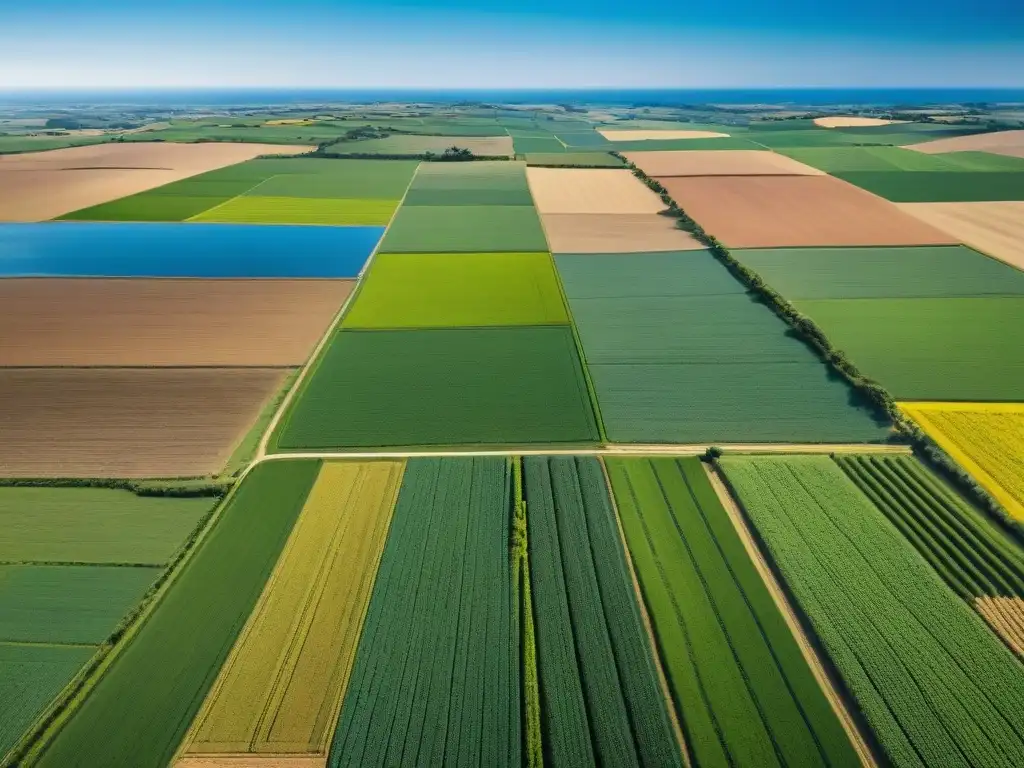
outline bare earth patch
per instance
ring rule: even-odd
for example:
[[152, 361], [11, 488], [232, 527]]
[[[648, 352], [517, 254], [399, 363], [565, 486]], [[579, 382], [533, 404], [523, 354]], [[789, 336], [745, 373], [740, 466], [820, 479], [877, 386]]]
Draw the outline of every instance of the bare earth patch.
[[657, 214], [667, 208], [656, 193], [649, 189], [627, 169], [582, 169], [529, 167], [526, 171], [529, 184], [537, 210], [542, 214]]
[[143, 191], [208, 171], [242, 162], [263, 154], [295, 154], [309, 151], [312, 147], [234, 143], [177, 144], [165, 142], [125, 142], [94, 145], [12, 155], [0, 155], [0, 221], [43, 221], [80, 209]]
[[943, 231], [975, 249], [1024, 270], [1024, 202], [969, 202], [965, 203], [918, 203], [900, 204], [899, 209]]
[[983, 151], [1010, 156], [1024, 157], [1024, 130], [1004, 131], [941, 139], [906, 146], [905, 148], [929, 154], [937, 154], [962, 151]]
[[178, 477], [211, 475], [221, 470], [237, 442], [242, 438], [289, 373], [287, 369], [232, 368], [181, 369], [139, 368], [0, 369], [0, 477]]
[[599, 133], [610, 141], [674, 140], [718, 138], [727, 138], [729, 134], [720, 132], [700, 130], [630, 130], [598, 129]]
[[79, 279], [15, 278], [0, 280], [0, 366], [301, 366], [354, 287], [354, 281], [340, 280]]
[[743, 248], [773, 247], [956, 244], [958, 240], [910, 216], [886, 200], [830, 176], [755, 176], [741, 177], [669, 177], [661, 182], [680, 206], [709, 233], [730, 247]]
[[325, 768], [327, 761], [326, 756], [285, 756], [246, 754], [239, 755], [193, 756], [182, 757], [174, 763], [175, 768]]
[[820, 127], [829, 128], [856, 127], [871, 127], [908, 122], [902, 121], [867, 117], [845, 116], [816, 117], [813, 122]]
[[550, 249], [554, 253], [633, 253], [688, 250], [696, 250], [704, 247], [691, 235], [677, 228], [673, 218], [652, 214], [542, 214], [541, 218]]
[[624, 152], [624, 156], [651, 177], [727, 175], [826, 175], [822, 171], [775, 152], [756, 150], [680, 150], [670, 151]]
[[981, 597], [975, 599], [974, 606], [991, 627], [1018, 656], [1024, 658], [1024, 600], [1018, 597]]

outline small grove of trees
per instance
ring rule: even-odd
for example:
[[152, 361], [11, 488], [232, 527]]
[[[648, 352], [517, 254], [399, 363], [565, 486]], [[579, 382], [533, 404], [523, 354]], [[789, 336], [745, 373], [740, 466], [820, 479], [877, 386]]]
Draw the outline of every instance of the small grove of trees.
[[453, 146], [446, 149], [439, 155], [429, 151], [423, 154], [424, 159], [432, 161], [450, 162], [471, 161], [475, 159], [474, 153], [469, 148], [461, 148], [457, 146]]

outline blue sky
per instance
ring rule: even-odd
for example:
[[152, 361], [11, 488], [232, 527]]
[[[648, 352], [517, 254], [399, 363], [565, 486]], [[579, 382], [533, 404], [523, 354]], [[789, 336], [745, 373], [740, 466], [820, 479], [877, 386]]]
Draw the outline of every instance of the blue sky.
[[993, 86], [1024, 87], [1024, 0], [863, 0], [835, 4], [819, 0], [511, 0], [501, 3], [476, 0], [379, 0], [354, 4], [340, 0], [50, 0], [38, 3], [0, 1], [0, 86], [57, 87], [249, 86], [483, 88], [516, 87], [808, 87]]

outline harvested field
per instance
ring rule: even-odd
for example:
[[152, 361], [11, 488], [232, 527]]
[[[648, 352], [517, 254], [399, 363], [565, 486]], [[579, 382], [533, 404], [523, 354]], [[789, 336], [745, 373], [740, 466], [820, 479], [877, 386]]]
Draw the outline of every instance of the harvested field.
[[1024, 202], [972, 202], [968, 203], [920, 203], [900, 205], [901, 210], [981, 251], [1020, 269], [1024, 269]]
[[1024, 297], [987, 297], [949, 298], [797, 300], [797, 308], [816, 322], [837, 348], [842, 349], [864, 374], [880, 383], [899, 400], [976, 401], [1010, 402], [1024, 399], [1024, 350], [1016, 335], [1006, 330], [1024, 327]]
[[615, 459], [606, 460], [626, 539], [651, 617], [679, 716], [686, 725], [687, 744], [694, 765], [810, 765], [855, 766], [860, 764], [849, 740], [751, 559], [697, 458]]
[[1024, 403], [963, 403], [900, 403], [901, 409], [914, 419], [939, 445], [973, 475], [981, 485], [1005, 507], [1014, 518], [1024, 521]]
[[26, 731], [97, 650], [91, 646], [67, 646], [0, 643], [0, 744], [0, 762]]
[[277, 367], [302, 365], [354, 287], [352, 280], [226, 280], [44, 279], [0, 279], [0, 366], [256, 366]]
[[808, 246], [906, 245], [955, 244], [956, 239], [902, 212], [893, 205], [851, 185], [827, 176], [801, 177], [758, 176], [738, 178], [734, 177], [667, 178], [663, 183], [677, 203], [708, 232], [730, 247], [739, 248]]
[[715, 131], [697, 130], [648, 130], [634, 129], [628, 130], [596, 129], [607, 140], [615, 142], [623, 141], [676, 140], [704, 139], [721, 138], [729, 137], [729, 134]]
[[969, 606], [956, 596], [915, 549], [829, 457], [724, 457], [720, 460], [730, 484], [779, 571], [875, 735], [888, 761], [897, 766], [937, 766], [1016, 765], [1024, 761], [1024, 734], [1017, 713], [1024, 711], [1024, 667]]
[[0, 221], [43, 221], [83, 208], [137, 193], [214, 169], [245, 161], [264, 153], [306, 152], [311, 148], [237, 143], [211, 143], [185, 144], [141, 142], [137, 143], [110, 143], [15, 155], [0, 155]]
[[379, 247], [382, 253], [507, 252], [538, 252], [548, 250], [538, 213], [529, 205], [401, 206]]
[[737, 150], [715, 151], [699, 150], [695, 151], [658, 151], [652, 152], [636, 151], [624, 153], [628, 160], [652, 177], [696, 176], [797, 175], [823, 175], [824, 172], [775, 152], [754, 150]]
[[347, 311], [342, 325], [346, 328], [413, 328], [470, 326], [539, 325], [567, 324], [569, 320], [560, 292], [551, 256], [546, 253], [491, 253], [487, 254], [382, 254], [376, 257], [361, 286], [358, 298]]
[[1007, 201], [1024, 201], [1024, 165], [1021, 170], [972, 172], [966, 171], [909, 173], [877, 172], [837, 172], [832, 175], [893, 202], [901, 203]]
[[321, 754], [325, 756], [349, 679], [371, 591], [385, 543], [404, 467], [403, 461], [324, 463], [260, 600], [210, 692], [185, 741], [185, 754], [251, 753], [257, 755]]
[[382, 138], [345, 141], [331, 145], [328, 149], [330, 153], [341, 155], [350, 154], [421, 155], [429, 152], [440, 155], [453, 146], [470, 150], [474, 155], [496, 157], [513, 155], [513, 139], [508, 136], [481, 137], [477, 136], [448, 136], [402, 135], [397, 134]]
[[813, 120], [814, 124], [824, 128], [867, 127], [882, 126], [897, 123], [902, 123], [907, 121], [902, 121], [879, 118], [850, 116], [830, 116], [828, 117], [820, 117]]
[[277, 446], [285, 450], [452, 445], [510, 445], [537, 443], [593, 443], [599, 436], [582, 368], [569, 327], [507, 327], [389, 331], [343, 331], [336, 334], [274, 435]]
[[931, 154], [967, 151], [985, 151], [1015, 157], [1024, 157], [1024, 130], [1011, 130], [989, 133], [985, 133], [948, 138], [944, 138], [926, 142], [906, 145], [907, 149]]
[[530, 188], [538, 211], [543, 214], [657, 214], [667, 208], [658, 195], [649, 189], [626, 169], [558, 169], [530, 167], [527, 172]]
[[0, 487], [0, 562], [64, 562], [161, 565], [166, 563], [215, 504], [211, 498], [176, 498], [139, 496], [129, 491], [97, 488], [54, 488]]
[[122, 619], [142, 598], [158, 577], [160, 569], [156, 567], [120, 567], [55, 565], [0, 565], [0, 642], [95, 645], [105, 642]]
[[681, 755], [658, 679], [651, 642], [643, 622], [601, 465], [596, 457], [554, 457], [525, 457], [523, 461], [533, 607], [536, 618], [536, 644], [541, 700], [541, 738], [547, 762], [555, 768], [593, 765], [682, 767]]
[[692, 235], [678, 228], [673, 218], [654, 214], [547, 214], [542, 217], [543, 226], [551, 251], [555, 253], [626, 253], [695, 250], [705, 248]]
[[763, 150], [765, 146], [743, 138], [731, 137], [707, 138], [640, 140], [622, 140], [613, 142], [609, 148], [621, 153], [632, 151], [662, 151], [681, 150], [692, 151], [713, 150], [717, 151], [738, 150]]
[[183, 756], [175, 761], [174, 768], [326, 768], [326, 756], [275, 756], [262, 755], [255, 757], [250, 754], [240, 754], [238, 755], [202, 756]]
[[763, 277], [765, 282], [788, 299], [960, 297], [981, 296], [1024, 296], [1024, 273], [964, 246], [918, 246], [910, 247], [754, 249], [734, 251], [734, 257]]
[[512, 583], [509, 545], [512, 496], [510, 462], [503, 457], [409, 459], [328, 760], [331, 768], [394, 765], [471, 765], [517, 768], [521, 765], [520, 619]]
[[188, 218], [189, 221], [231, 223], [323, 225], [387, 225], [398, 206], [399, 200], [326, 199], [302, 197], [239, 196]]
[[280, 387], [288, 372], [283, 369], [130, 369], [0, 369], [0, 423], [4, 423], [4, 438], [0, 445], [0, 477], [168, 477], [197, 476], [217, 473], [264, 406]]
[[131, 642], [117, 658], [39, 758], [42, 768], [91, 768], [123, 764], [126, 755], [130, 755], [133, 768], [166, 768], [259, 598], [319, 471], [318, 461], [275, 461], [262, 463], [246, 476], [210, 530]]

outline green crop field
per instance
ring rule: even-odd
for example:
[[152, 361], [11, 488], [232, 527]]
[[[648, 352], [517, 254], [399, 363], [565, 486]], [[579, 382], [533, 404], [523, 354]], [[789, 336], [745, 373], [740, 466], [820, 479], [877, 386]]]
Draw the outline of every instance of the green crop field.
[[558, 153], [565, 152], [566, 148], [565, 144], [553, 135], [513, 135], [514, 149], [517, 156], [534, 153]]
[[917, 246], [910, 247], [806, 248], [733, 250], [733, 255], [745, 265], [757, 272], [772, 288], [790, 300], [808, 299], [955, 297], [1024, 295], [1024, 272], [963, 246]]
[[471, 163], [424, 163], [415, 177], [405, 198], [405, 206], [471, 206], [494, 205], [529, 206], [533, 204], [526, 177], [524, 164], [519, 162], [482, 161]]
[[609, 148], [611, 143], [602, 135], [592, 128], [588, 130], [570, 131], [556, 129], [555, 136], [571, 150], [578, 148], [592, 149], [597, 148]]
[[92, 646], [75, 646], [12, 644], [0, 643], [0, 763], [7, 764], [3, 759], [50, 703], [65, 687], [96, 651]]
[[607, 152], [587, 151], [568, 151], [564, 153], [531, 152], [524, 154], [528, 166], [582, 167], [610, 167], [615, 168], [625, 166], [623, 161]]
[[318, 461], [276, 461], [260, 464], [244, 480], [212, 528], [129, 645], [121, 653], [39, 759], [39, 765], [66, 768], [122, 765], [128, 755], [134, 768], [167, 766], [261, 593], [320, 468]]
[[488, 254], [381, 254], [375, 258], [361, 285], [357, 299], [348, 311], [343, 322], [344, 328], [419, 328], [438, 327], [567, 324], [568, 319], [550, 254], [545, 253], [492, 253]]
[[330, 768], [394, 765], [472, 765], [517, 768], [521, 765], [521, 720], [519, 615], [512, 587], [509, 545], [512, 494], [510, 465], [505, 457], [409, 459], [328, 761]]
[[325, 199], [306, 197], [283, 197], [239, 196], [193, 216], [188, 220], [199, 222], [296, 224], [319, 225], [387, 225], [398, 206], [399, 200], [355, 199]]
[[0, 487], [0, 562], [51, 562], [165, 564], [213, 506], [214, 500], [207, 498], [183, 498], [141, 497], [127, 491], [95, 488], [40, 488]]
[[62, 215], [59, 220], [173, 222], [182, 221], [197, 215], [210, 208], [224, 202], [225, 197], [191, 197], [171, 195], [156, 195], [149, 192], [145, 192]]
[[561, 254], [554, 257], [567, 297], [572, 300], [613, 298], [617, 299], [659, 297], [714, 296], [745, 293], [744, 287], [728, 273], [712, 255], [705, 251], [668, 251], [664, 252], [619, 254]]
[[694, 764], [702, 766], [758, 765], [811, 765], [854, 766], [860, 764], [849, 740], [712, 487], [699, 459], [606, 459], [625, 534], [664, 660], [666, 671]]
[[987, 628], [981, 619], [949, 589], [916, 550], [828, 457], [726, 457], [721, 460], [730, 482], [784, 578], [881, 745], [887, 759], [898, 766], [1012, 766], [1024, 763], [1024, 738], [1019, 715], [1024, 709], [1024, 666]]
[[837, 173], [833, 175], [893, 202], [909, 203], [916, 202], [1024, 201], [1024, 172], [969, 172], [965, 171], [943, 172], [902, 173], [865, 171]]
[[535, 443], [590, 443], [598, 439], [598, 431], [572, 335], [568, 327], [523, 327], [511, 328], [384, 331], [342, 331], [334, 337], [276, 433], [276, 445], [283, 450], [337, 449], [355, 447], [524, 444]]
[[308, 158], [297, 160], [252, 160], [271, 173], [245, 194], [265, 197], [329, 198], [397, 200], [401, 198], [416, 170], [419, 161], [389, 160], [323, 159]]
[[636, 601], [615, 516], [599, 461], [594, 457], [527, 457], [523, 459], [533, 606], [535, 611], [543, 746], [547, 764], [555, 768], [591, 765], [638, 766], [682, 766], [681, 754], [667, 712], [652, 655], [651, 645]]
[[870, 172], [971, 172], [1024, 171], [1024, 158], [1011, 157], [984, 152], [957, 152], [945, 154], [928, 154], [898, 147], [883, 146], [861, 147], [834, 147], [783, 149], [780, 153], [829, 173]]
[[536, 252], [549, 250], [538, 215], [531, 205], [486, 205], [464, 206], [404, 206], [400, 208], [381, 244], [380, 251], [384, 253], [393, 252], [417, 253], [432, 252]]
[[763, 147], [744, 138], [731, 137], [721, 138], [689, 139], [616, 141], [610, 143], [609, 148], [621, 153], [629, 151], [700, 150], [750, 150], [763, 149]]
[[143, 597], [159, 575], [159, 569], [154, 567], [130, 567], [23, 565], [0, 566], [0, 642], [88, 644], [98, 645], [107, 639], [121, 620]]
[[844, 351], [863, 373], [877, 380], [899, 400], [978, 401], [1018, 401], [1024, 399], [1024, 349], [1010, 329], [1024, 327], [1024, 297], [972, 297], [960, 298], [803, 300], [795, 302], [798, 309], [812, 318], [840, 350]]

